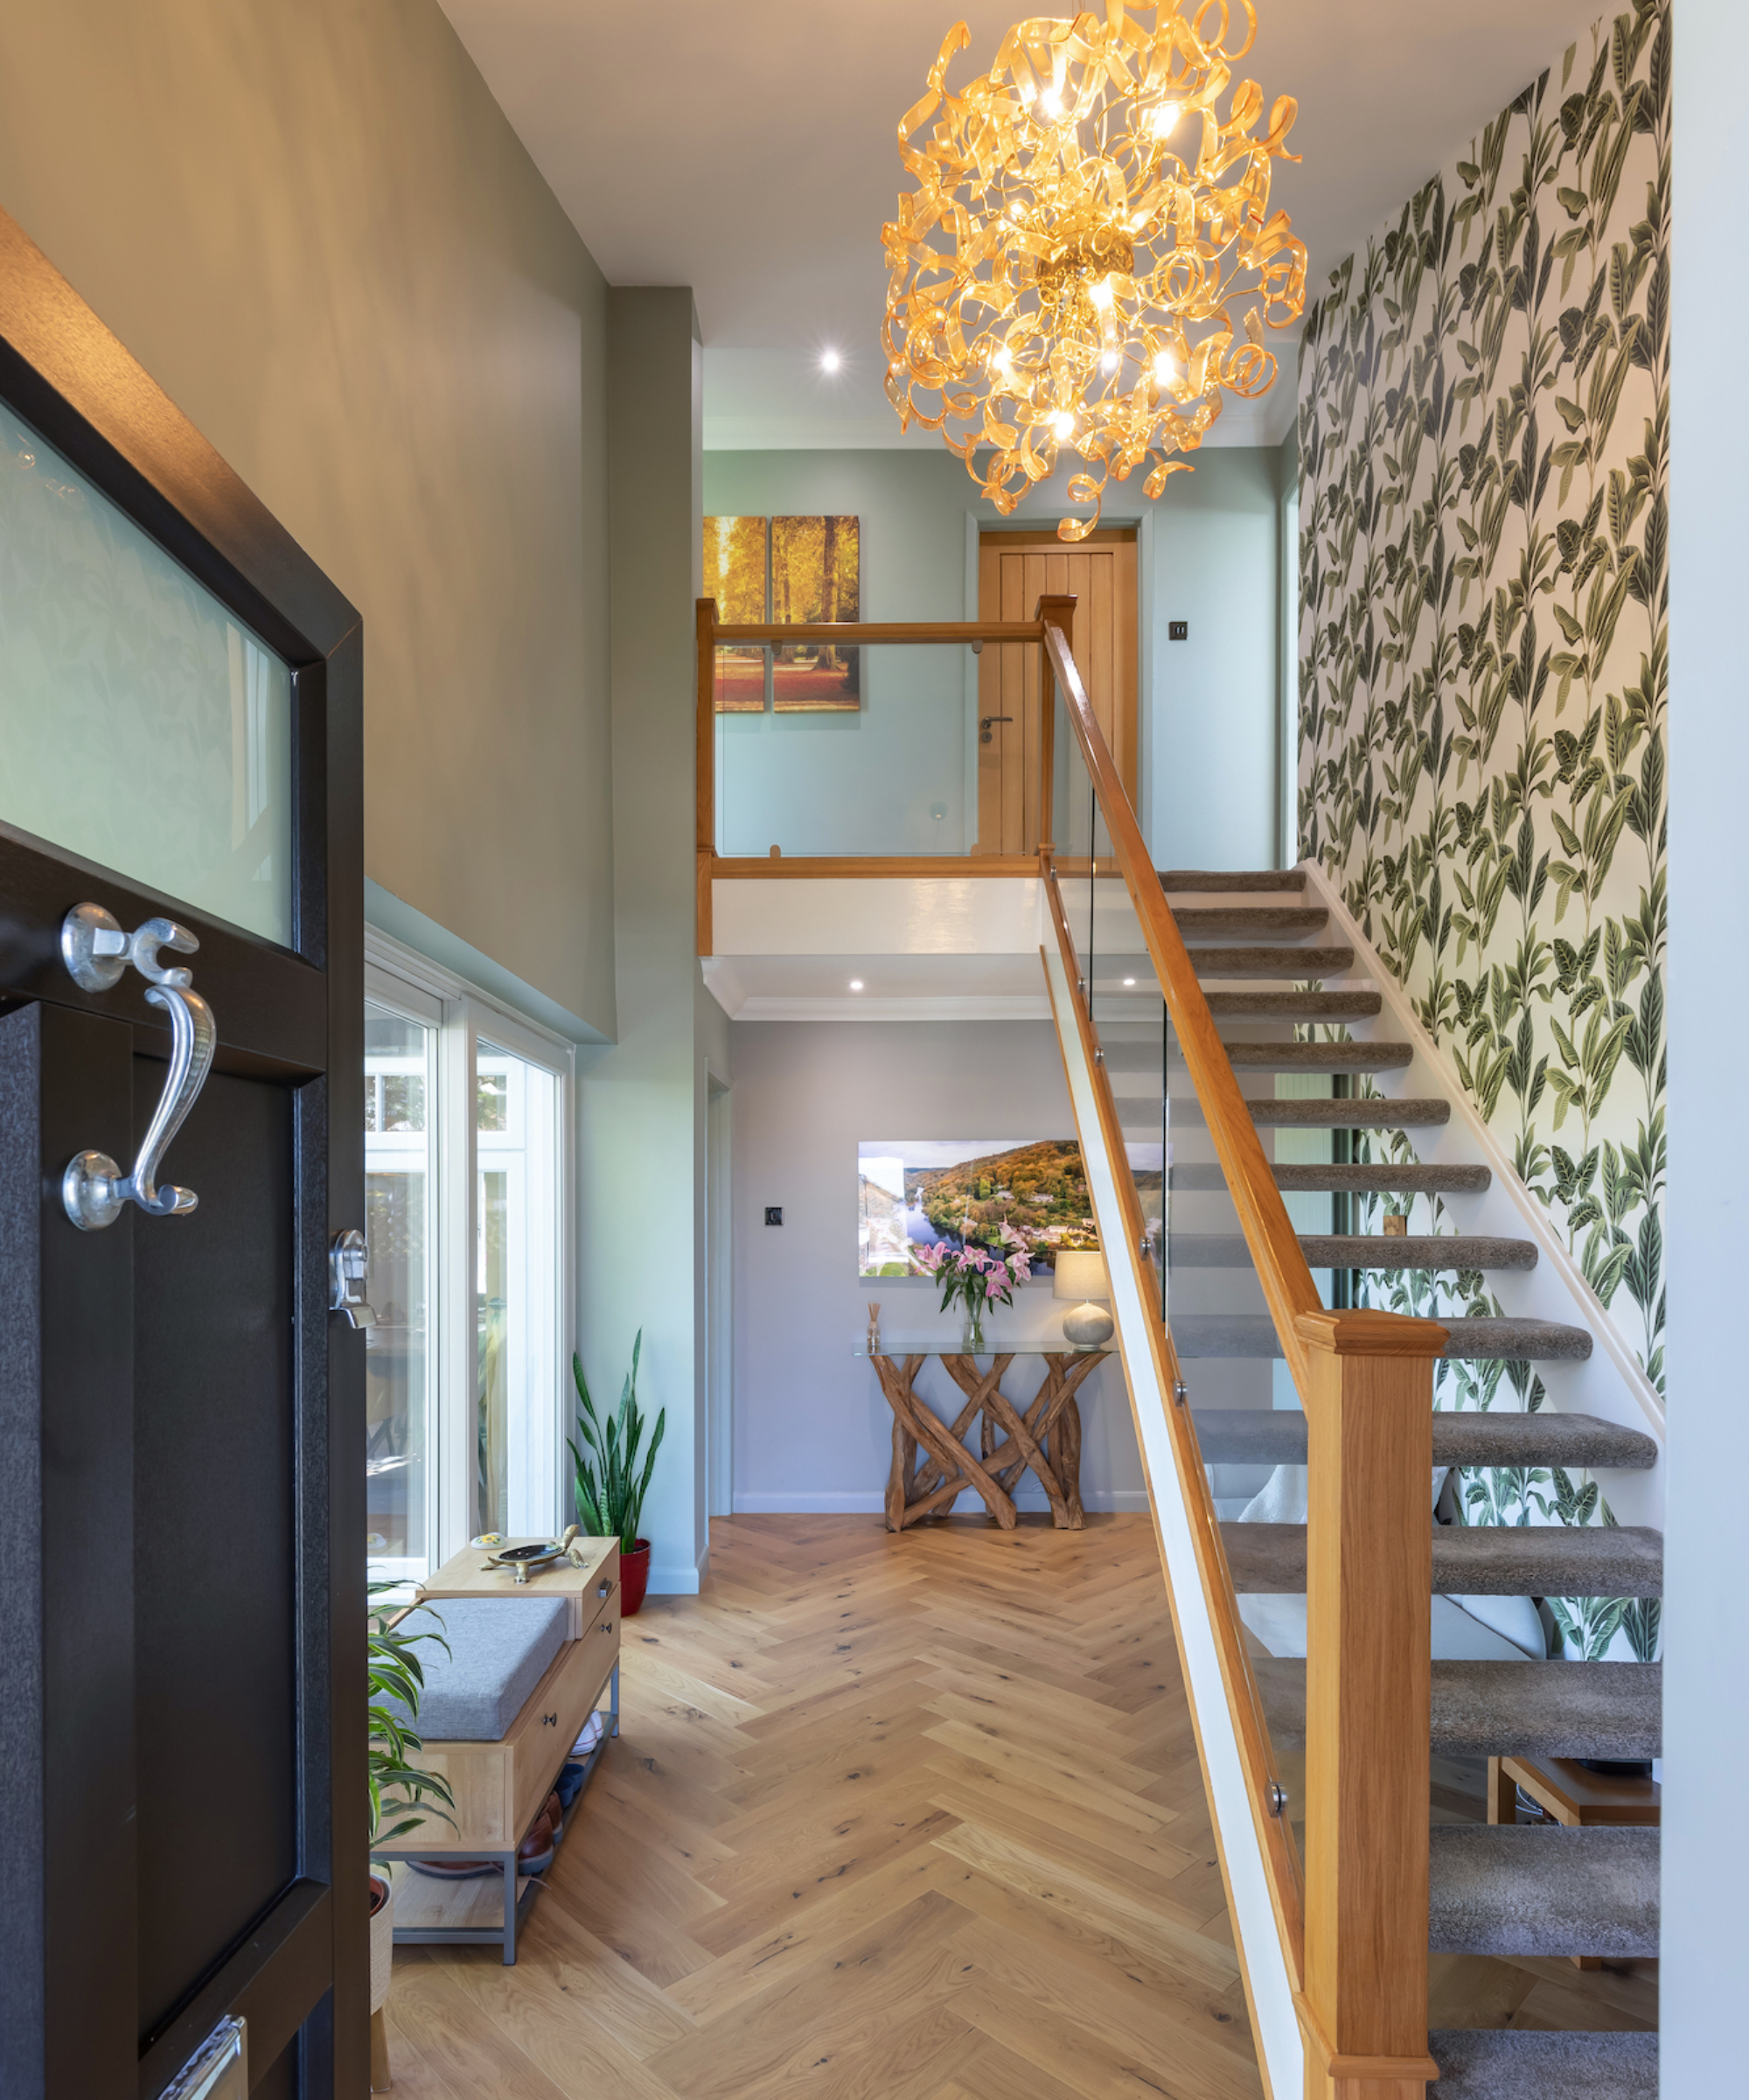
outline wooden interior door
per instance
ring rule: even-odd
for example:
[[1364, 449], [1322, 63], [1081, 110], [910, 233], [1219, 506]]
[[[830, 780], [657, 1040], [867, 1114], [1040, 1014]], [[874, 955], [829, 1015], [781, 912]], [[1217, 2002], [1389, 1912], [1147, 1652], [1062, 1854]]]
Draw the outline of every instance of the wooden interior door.
[[[1053, 533], [991, 532], [980, 535], [978, 617], [991, 620], [1030, 620], [1042, 595], [1075, 596], [1074, 657], [1133, 806], [1138, 780], [1138, 603], [1136, 535], [1132, 528], [1099, 531], [1070, 546]], [[1029, 855], [1044, 834], [1040, 774], [1042, 728], [1039, 651], [1029, 645], [986, 646], [980, 658], [978, 758], [979, 825], [974, 853]]]

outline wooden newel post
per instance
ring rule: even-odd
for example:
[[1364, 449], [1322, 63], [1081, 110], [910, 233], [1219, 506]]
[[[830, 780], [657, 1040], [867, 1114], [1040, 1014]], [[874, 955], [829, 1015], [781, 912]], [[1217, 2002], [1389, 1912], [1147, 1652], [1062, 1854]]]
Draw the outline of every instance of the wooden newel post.
[[1307, 1351], [1309, 1485], [1305, 1842], [1305, 1992], [1298, 2005], [1307, 2042], [1307, 2100], [1423, 2100], [1438, 2069], [1427, 2054], [1432, 1414], [1433, 1361], [1444, 1352], [1446, 1331], [1436, 1322], [1371, 1311], [1301, 1313], [1294, 1328]]
[[712, 865], [714, 851], [714, 700], [716, 601], [703, 597], [695, 603], [697, 699], [696, 705], [696, 803], [695, 818], [697, 955], [706, 958], [713, 953], [712, 900]]
[[[1041, 719], [1038, 747], [1040, 765], [1038, 836], [1041, 854], [1050, 852], [1054, 839], [1055, 737], [1055, 680], [1047, 645], [1040, 643], [1042, 674], [1040, 690]], [[1060, 628], [1072, 654], [1075, 610], [1078, 600], [1074, 594], [1041, 596], [1034, 617]]]

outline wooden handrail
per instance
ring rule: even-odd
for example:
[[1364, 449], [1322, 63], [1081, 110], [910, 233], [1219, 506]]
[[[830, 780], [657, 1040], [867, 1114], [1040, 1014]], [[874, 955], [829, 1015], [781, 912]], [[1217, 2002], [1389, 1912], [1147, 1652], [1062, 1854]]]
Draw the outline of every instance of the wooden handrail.
[[[1216, 1649], [1229, 1712], [1234, 1725], [1258, 1843], [1264, 1858], [1278, 1932], [1296, 1997], [1304, 1992], [1304, 1893], [1300, 1866], [1287, 1819], [1270, 1814], [1271, 1788], [1279, 1779], [1261, 1696], [1239, 1619], [1236, 1595], [1191, 1411], [1177, 1405], [1167, 1410], [1167, 1428], [1185, 1503], [1206, 1614]], [[1126, 1155], [1121, 1120], [1104, 1068], [1092, 1057], [1097, 1042], [1087, 994], [1080, 992], [1080, 966], [1061, 894], [1046, 865], [1045, 891], [1069, 987], [1073, 1023], [1083, 1043], [1108, 1157], [1121, 1162]], [[1166, 1322], [1154, 1316], [1146, 1322], [1159, 1390], [1165, 1394], [1181, 1391], [1181, 1372]], [[1123, 1217], [1123, 1243], [1136, 1261], [1148, 1231], [1133, 1177], [1120, 1171], [1116, 1177]], [[1174, 1613], [1174, 1636], [1183, 1643]]]
[[1018, 622], [776, 624], [713, 625], [712, 635], [714, 646], [821, 642], [847, 646], [863, 645], [937, 645], [979, 642], [1042, 642], [1043, 624], [1035, 620]]
[[[1307, 2100], [1417, 2100], [1438, 2069], [1426, 2053], [1431, 1543], [1432, 1373], [1449, 1337], [1439, 1322], [1385, 1313], [1323, 1308], [1238, 1083], [1063, 634], [1052, 625], [1044, 642], [1219, 1162], [1308, 1421], [1306, 1820], [1302, 1936], [1293, 1938], [1279, 1894], [1276, 1904], [1306, 2047]], [[1171, 1426], [1209, 1615], [1257, 1818], [1272, 1760], [1254, 1677], [1237, 1633], [1237, 1607], [1191, 1427]], [[1071, 983], [1080, 973], [1053, 869], [1046, 885]], [[1102, 1066], [1091, 1066], [1108, 1146], [1122, 1147], [1115, 1103]], [[1282, 1888], [1277, 1847], [1258, 1821], [1272, 1892]], [[1091, 1044], [1091, 1014], [1077, 1014]]]
[[767, 856], [714, 856], [710, 870], [714, 879], [749, 880], [894, 879], [924, 880], [1027, 879], [1038, 877], [1039, 863], [1035, 855], [952, 856], [944, 855], [840, 856], [825, 855]]
[[1322, 1305], [1258, 1135], [1114, 763], [1087, 698], [1070, 651], [1059, 631], [1048, 626], [1045, 645], [1171, 1017], [1185, 1061], [1297, 1387], [1303, 1394], [1310, 1364], [1295, 1324], [1300, 1315], [1322, 1311]]

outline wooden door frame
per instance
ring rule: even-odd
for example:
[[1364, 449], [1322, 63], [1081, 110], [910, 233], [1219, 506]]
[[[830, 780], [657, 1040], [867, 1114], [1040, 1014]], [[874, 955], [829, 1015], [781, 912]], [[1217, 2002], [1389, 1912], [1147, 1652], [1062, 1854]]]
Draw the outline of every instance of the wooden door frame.
[[[226, 2009], [247, 2015], [256, 2076], [303, 2030], [299, 2089], [309, 2097], [368, 2089], [368, 1973], [363, 1335], [330, 1318], [327, 1253], [333, 1233], [363, 1221], [362, 635], [359, 616], [10, 218], [0, 212], [0, 396], [291, 666], [294, 841], [291, 953], [179, 907], [200, 929], [202, 987], [223, 987], [221, 1067], [290, 1082], [297, 1212], [292, 1374], [296, 1441], [297, 1875], [232, 1950], [153, 2033], [141, 2037], [132, 1990], [86, 1965], [98, 1919], [134, 1900], [112, 1873], [78, 1871], [78, 1803], [48, 1793], [62, 1824], [10, 1831], [0, 1881], [37, 1894], [41, 1926], [27, 1971], [0, 1973], [0, 2017], [24, 2061], [62, 2068], [56, 2094], [71, 2091], [80, 2027], [114, 2045], [117, 2014], [94, 2022], [94, 2008], [119, 1999], [128, 2025], [128, 2090], [153, 2100]], [[0, 828], [0, 894], [22, 900], [34, 925], [54, 924], [94, 873], [88, 862]], [[76, 991], [50, 940], [21, 953], [14, 930], [8, 988], [51, 1007], [128, 1022], [135, 1042], [152, 1043], [129, 987], [93, 995]], [[51, 1678], [22, 1723], [48, 1770], [96, 1717], [64, 1711]], [[41, 1565], [52, 1568], [92, 1549], [76, 1511], [45, 1494], [39, 1511]], [[118, 1625], [127, 1601], [128, 1667], [117, 1666], [113, 1723], [132, 1742], [131, 1566], [115, 1565], [105, 1587]], [[103, 871], [104, 899], [130, 925], [162, 910], [165, 900]], [[131, 1445], [119, 1441], [103, 1458], [102, 1500], [133, 1495]], [[112, 2100], [114, 2057], [76, 2090]], [[120, 1229], [84, 1246], [126, 1249]]]

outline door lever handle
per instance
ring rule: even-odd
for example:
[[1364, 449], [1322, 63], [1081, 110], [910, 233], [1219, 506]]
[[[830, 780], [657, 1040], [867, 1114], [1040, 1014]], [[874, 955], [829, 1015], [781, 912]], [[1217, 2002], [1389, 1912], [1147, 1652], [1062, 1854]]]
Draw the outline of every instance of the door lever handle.
[[366, 1329], [376, 1325], [376, 1315], [365, 1296], [368, 1263], [368, 1245], [363, 1232], [354, 1226], [335, 1234], [330, 1248], [331, 1310], [342, 1313], [354, 1329]]
[[146, 1001], [167, 1012], [171, 1028], [171, 1056], [165, 1084], [129, 1175], [106, 1154], [90, 1149], [75, 1155], [63, 1173], [62, 1200], [67, 1217], [81, 1231], [100, 1230], [114, 1223], [129, 1200], [152, 1216], [187, 1215], [198, 1206], [197, 1194], [185, 1187], [157, 1185], [158, 1167], [209, 1076], [216, 1047], [216, 1024], [207, 1002], [194, 990], [190, 969], [164, 965], [158, 951], [165, 946], [183, 954], [197, 952], [199, 941], [191, 931], [168, 918], [153, 917], [129, 936], [105, 907], [84, 903], [68, 913], [61, 928], [62, 957], [75, 982], [89, 992], [111, 989], [131, 963], [148, 980]]

